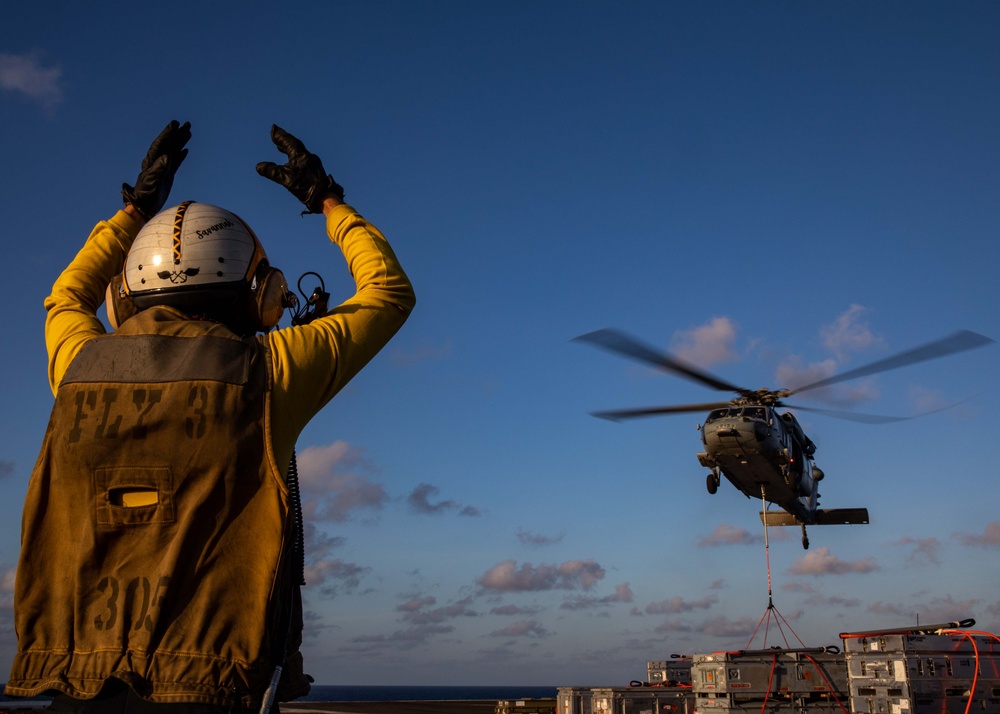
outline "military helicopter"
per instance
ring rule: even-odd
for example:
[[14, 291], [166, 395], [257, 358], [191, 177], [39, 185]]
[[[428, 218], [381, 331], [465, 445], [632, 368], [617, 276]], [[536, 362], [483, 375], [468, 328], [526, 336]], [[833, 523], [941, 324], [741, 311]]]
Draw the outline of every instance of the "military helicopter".
[[[806, 525], [868, 524], [867, 508], [823, 509], [818, 508], [818, 484], [825, 475], [812, 459], [816, 448], [791, 412], [778, 412], [777, 408], [793, 408], [866, 423], [886, 423], [913, 418], [880, 416], [786, 404], [783, 400], [792, 395], [986, 345], [994, 341], [975, 332], [963, 331], [852, 370], [792, 389], [748, 389], [736, 386], [616, 330], [603, 329], [574, 338], [693, 380], [717, 390], [736, 393], [736, 397], [728, 401], [596, 412], [595, 416], [616, 421], [631, 418], [668, 414], [709, 411], [704, 424], [698, 426], [705, 450], [697, 454], [700, 464], [708, 469], [707, 490], [715, 495], [723, 476], [748, 497], [761, 499], [765, 509], [759, 514], [765, 526], [801, 525], [803, 548], [809, 547]], [[782, 511], [767, 511], [767, 502], [778, 506]]]

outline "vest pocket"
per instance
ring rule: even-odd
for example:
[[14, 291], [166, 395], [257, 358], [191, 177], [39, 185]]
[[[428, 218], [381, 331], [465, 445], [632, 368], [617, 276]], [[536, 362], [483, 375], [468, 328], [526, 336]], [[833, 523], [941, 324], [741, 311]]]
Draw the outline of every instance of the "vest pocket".
[[99, 526], [137, 525], [160, 523], [172, 523], [175, 519], [171, 473], [169, 467], [118, 467], [114, 468], [100, 468], [95, 470], [96, 519]]

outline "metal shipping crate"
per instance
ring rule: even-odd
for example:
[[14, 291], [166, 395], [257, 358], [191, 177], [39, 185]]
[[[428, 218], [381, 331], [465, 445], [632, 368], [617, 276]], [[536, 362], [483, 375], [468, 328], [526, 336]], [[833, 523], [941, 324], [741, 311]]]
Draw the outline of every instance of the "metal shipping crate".
[[695, 707], [698, 714], [751, 711], [777, 712], [796, 714], [807, 711], [811, 714], [842, 714], [849, 701], [849, 691], [846, 662], [843, 655], [818, 648], [807, 650], [766, 650], [695, 655], [692, 670], [692, 686], [695, 696]]
[[524, 698], [526, 699], [504, 700], [499, 700], [496, 705], [494, 714], [555, 714], [556, 710], [556, 699], [550, 698]]
[[561, 687], [557, 689], [556, 708], [556, 714], [592, 714], [592, 706], [593, 700], [591, 687]]
[[874, 653], [962, 653], [973, 654], [977, 649], [981, 655], [1000, 655], [1000, 642], [990, 636], [967, 634], [884, 633], [861, 636], [841, 635], [846, 656]]
[[682, 684], [686, 685], [691, 683], [691, 677], [692, 659], [686, 658], [675, 658], [664, 661], [647, 661], [647, 682], [652, 685], [660, 685], [670, 683]]
[[614, 687], [612, 688], [594, 688], [592, 714], [693, 714], [693, 693], [688, 687]]
[[847, 694], [847, 665], [843, 654], [829, 653], [825, 650], [777, 650], [766, 650], [695, 655], [692, 670], [692, 685], [695, 693], [722, 694], [759, 698], [768, 693], [796, 693], [803, 694], [824, 693]]
[[850, 694], [852, 710], [861, 714], [964, 714], [971, 701], [972, 711], [991, 714], [1000, 714], [1000, 642], [992, 638], [975, 635], [949, 634], [888, 633], [844, 638], [851, 690]]

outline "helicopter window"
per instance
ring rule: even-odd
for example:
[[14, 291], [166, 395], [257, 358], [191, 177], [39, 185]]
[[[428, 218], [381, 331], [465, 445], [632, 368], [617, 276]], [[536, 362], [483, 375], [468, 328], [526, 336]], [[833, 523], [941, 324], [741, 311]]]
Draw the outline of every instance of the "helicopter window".
[[767, 418], [765, 409], [758, 407], [748, 408], [744, 411], [744, 416], [753, 419], [759, 420], [766, 421]]
[[721, 408], [712, 411], [708, 416], [705, 422], [710, 422], [716, 419], [719, 419], [727, 416], [729, 409], [725, 408]]

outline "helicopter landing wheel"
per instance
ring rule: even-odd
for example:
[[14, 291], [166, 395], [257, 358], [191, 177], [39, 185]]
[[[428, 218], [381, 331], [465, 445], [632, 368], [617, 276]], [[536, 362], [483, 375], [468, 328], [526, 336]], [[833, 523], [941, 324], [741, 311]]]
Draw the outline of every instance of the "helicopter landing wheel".
[[803, 549], [808, 550], [809, 546], [809, 541], [805, 526], [803, 523], [802, 528], [802, 543]]
[[707, 489], [709, 493], [714, 495], [717, 491], [720, 483], [720, 479], [718, 475], [714, 473], [710, 473], [707, 477], [706, 483]]

